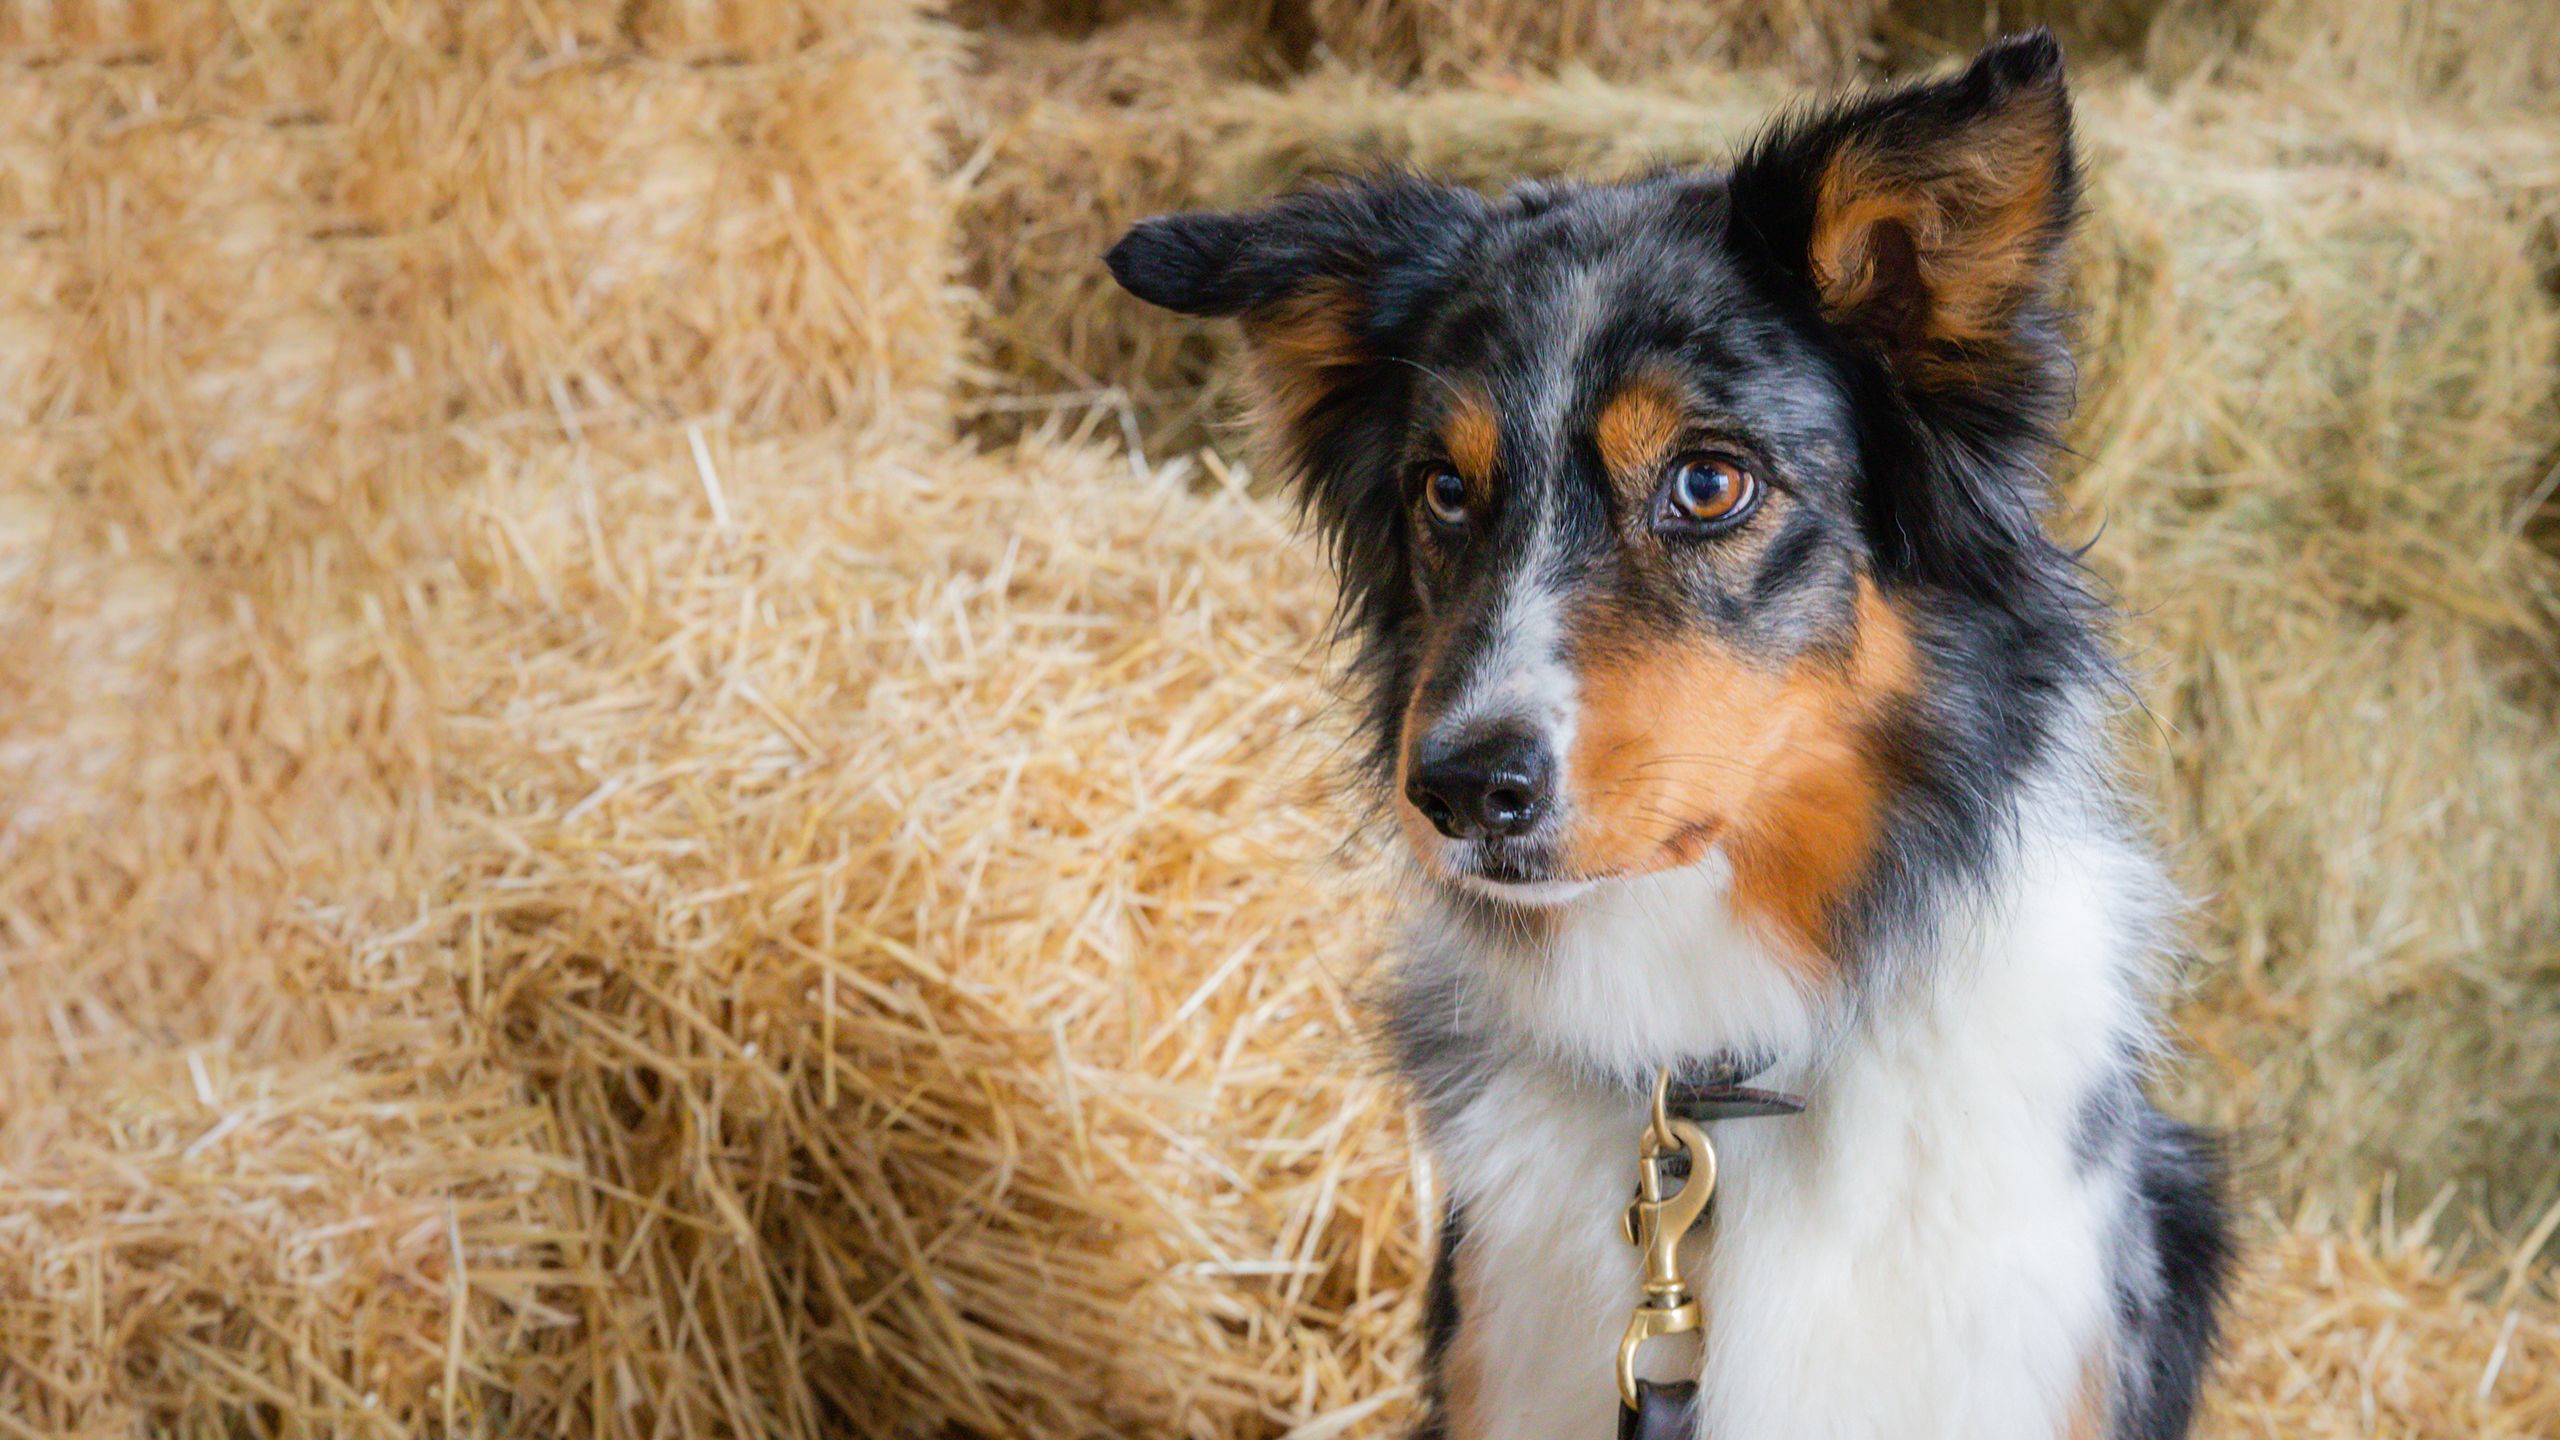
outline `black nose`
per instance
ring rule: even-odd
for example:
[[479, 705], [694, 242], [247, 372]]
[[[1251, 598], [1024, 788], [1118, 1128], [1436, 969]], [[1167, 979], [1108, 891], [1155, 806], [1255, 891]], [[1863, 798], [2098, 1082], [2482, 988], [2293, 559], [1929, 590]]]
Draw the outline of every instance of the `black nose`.
[[1444, 749], [1426, 744], [1408, 782], [1407, 797], [1444, 835], [1457, 839], [1520, 835], [1533, 827], [1545, 812], [1552, 790], [1553, 763], [1545, 744], [1525, 733], [1503, 730], [1470, 737]]

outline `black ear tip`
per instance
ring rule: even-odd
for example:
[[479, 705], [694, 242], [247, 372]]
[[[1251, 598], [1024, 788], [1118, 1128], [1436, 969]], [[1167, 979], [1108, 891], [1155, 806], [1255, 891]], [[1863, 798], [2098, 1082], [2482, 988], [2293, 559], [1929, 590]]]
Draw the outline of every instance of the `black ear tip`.
[[1229, 216], [1203, 213], [1152, 217], [1133, 226], [1104, 256], [1104, 262], [1119, 285], [1141, 300], [1184, 314], [1218, 314], [1234, 309], [1228, 280], [1245, 228]]
[[1161, 221], [1147, 220], [1133, 226], [1101, 258], [1117, 282], [1125, 288], [1136, 291], [1138, 277], [1146, 274], [1152, 256], [1161, 250], [1162, 240], [1160, 233], [1150, 233], [1160, 227]]
[[2059, 81], [2065, 68], [2062, 46], [2049, 29], [2039, 26], [2021, 34], [2006, 37], [1985, 48], [1973, 67], [2006, 87], [2026, 88]]

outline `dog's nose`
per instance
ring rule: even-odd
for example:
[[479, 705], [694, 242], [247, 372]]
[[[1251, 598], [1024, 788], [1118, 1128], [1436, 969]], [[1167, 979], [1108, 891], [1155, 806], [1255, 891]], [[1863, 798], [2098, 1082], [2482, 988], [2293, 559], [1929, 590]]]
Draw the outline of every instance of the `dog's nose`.
[[1454, 840], [1519, 835], [1532, 828], [1545, 813], [1551, 796], [1554, 766], [1546, 745], [1534, 736], [1506, 729], [1467, 738], [1444, 750], [1426, 745], [1408, 780], [1407, 797], [1440, 832]]

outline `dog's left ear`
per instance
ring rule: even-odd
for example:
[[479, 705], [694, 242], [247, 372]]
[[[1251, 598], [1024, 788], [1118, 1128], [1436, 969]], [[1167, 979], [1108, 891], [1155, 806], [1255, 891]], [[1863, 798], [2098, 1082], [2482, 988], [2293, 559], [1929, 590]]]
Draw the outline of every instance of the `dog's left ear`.
[[1780, 125], [1748, 149], [1730, 177], [1735, 240], [1809, 285], [1831, 323], [1882, 353], [1898, 381], [1919, 391], [1999, 389], [2036, 378], [2037, 367], [2056, 355], [2049, 331], [2063, 247], [2079, 194], [2061, 49], [2040, 30], [1991, 45], [1955, 77], [1890, 91]]
[[1406, 176], [1390, 175], [1303, 193], [1251, 211], [1173, 214], [1142, 221], [1104, 257], [1117, 282], [1141, 300], [1188, 315], [1240, 317], [1255, 371], [1280, 423], [1304, 446], [1321, 438], [1364, 389], [1358, 381], [1396, 354], [1401, 336], [1427, 296], [1447, 281], [1451, 261], [1485, 212], [1485, 201], [1471, 192]]

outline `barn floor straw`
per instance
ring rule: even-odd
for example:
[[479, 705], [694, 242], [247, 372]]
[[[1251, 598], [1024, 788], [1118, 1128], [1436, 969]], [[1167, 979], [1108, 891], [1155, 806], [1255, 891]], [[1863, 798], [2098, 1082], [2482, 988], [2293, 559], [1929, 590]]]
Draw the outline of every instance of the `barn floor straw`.
[[[967, 304], [949, 290], [955, 224], [985, 240], [1083, 203], [1020, 177], [1081, 123], [1074, 88], [1161, 74], [1262, 77], [1215, 54], [1008, 49], [1059, 103], [951, 116], [953, 39], [897, 3], [798, 8], [712, 0], [323, 8], [248, 0], [224, 7], [11, 8], [1, 23], [0, 338], [0, 1435], [1388, 1436], [1409, 1419], [1432, 1180], [1353, 1033], [1384, 910], [1356, 813], [1327, 783], [1341, 724], [1327, 687], [1326, 581], [1283, 509], [1219, 454], [1127, 454], [1143, 396], [1057, 406], [1005, 444], [955, 443], [941, 425]], [[2175, 815], [2224, 855], [2325, 826], [2422, 842], [2317, 853], [2355, 870], [2435, 857], [2332, 915], [2271, 887], [2211, 922], [2212, 953], [2264, 959], [2200, 991], [2196, 1092], [2389, 1115], [2375, 1135], [2436, 1146], [2433, 1058], [2475, 1044], [2531, 1077], [2549, 956], [2518, 945], [2548, 889], [2491, 842], [2533, 826], [2549, 674], [2530, 661], [2548, 570], [2501, 538], [2529, 494], [2553, 325], [2513, 241], [2550, 212], [2548, 137], [2487, 114], [2448, 126], [2185, 100], [2112, 117], [2168, 138], [2119, 160], [2144, 189], [2183, 198], [2151, 232], [2108, 221], [2100, 346], [2154, 386], [2101, 383], [2088, 473], [2178, 654]], [[2493, 1218], [2365, 1156], [2334, 1176], [2257, 1175], [2253, 1265], [2208, 1436], [2542, 1436], [2560, 1432], [2560, 1318], [2548, 1193]], [[1620, 133], [1753, 111], [1778, 81], [1733, 81], [1689, 112], [1585, 78], [1483, 91], [1343, 89], [1319, 125], [1299, 92], [1216, 95], [1182, 168], [1059, 167], [1058, 187], [1248, 188], [1351, 130], [1454, 155], [1453, 134], [1577, 164], [1573, 109]], [[1008, 311], [1057, 315], [1054, 350], [1107, 389], [1127, 356], [1182, 389], [1207, 357], [1135, 351], [1062, 220], [1032, 239]], [[2209, 630], [2222, 555], [2286, 556], [2318, 607], [2253, 588], [2233, 615], [2276, 620], [2283, 656]], [[2336, 687], [2411, 760], [2280, 744], [2306, 685]], [[2328, 300], [2379, 275], [2460, 323], [2379, 325]], [[2279, 343], [2334, 313], [2460, 391], [2399, 386], [2382, 346]], [[2336, 811], [2285, 809], [2319, 770], [2367, 776]], [[1183, 108], [1138, 96], [1094, 133], [1180, 123]], [[2171, 407], [2162, 385], [2229, 399], [2222, 411]], [[2432, 698], [2384, 683], [2423, 660]]]

